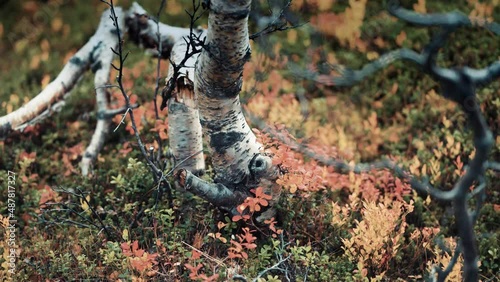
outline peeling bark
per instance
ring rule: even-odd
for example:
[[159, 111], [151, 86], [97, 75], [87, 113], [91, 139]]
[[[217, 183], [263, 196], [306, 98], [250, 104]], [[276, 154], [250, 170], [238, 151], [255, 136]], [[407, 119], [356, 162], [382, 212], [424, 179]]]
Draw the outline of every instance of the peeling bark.
[[[188, 59], [185, 63], [185, 67], [181, 68], [171, 97], [168, 102], [168, 127], [170, 148], [177, 162], [183, 161], [177, 167], [177, 169], [184, 168], [197, 175], [203, 174], [205, 169], [205, 165], [203, 153], [198, 153], [203, 150], [202, 135], [202, 129], [200, 124], [196, 98], [193, 87], [194, 75], [194, 66], [199, 54], [196, 54]], [[184, 58], [187, 49], [187, 45], [185, 41], [180, 41], [173, 46], [170, 60], [178, 65]], [[174, 67], [170, 65], [166, 82], [173, 78], [174, 72]]]

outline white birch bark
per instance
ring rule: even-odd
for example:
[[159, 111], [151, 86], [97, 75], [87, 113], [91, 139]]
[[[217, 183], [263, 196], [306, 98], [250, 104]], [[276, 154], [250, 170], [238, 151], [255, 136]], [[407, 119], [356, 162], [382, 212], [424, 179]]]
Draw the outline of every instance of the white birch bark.
[[210, 149], [212, 163], [216, 175], [215, 182], [221, 183], [232, 190], [248, 191], [260, 182], [255, 173], [271, 169], [271, 160], [260, 153], [261, 145], [257, 143], [256, 138], [245, 120], [240, 103], [239, 94], [242, 84], [243, 66], [250, 57], [250, 50], [248, 30], [248, 17], [250, 10], [251, 0], [212, 0], [209, 4], [209, 18], [206, 45], [197, 62], [195, 76], [195, 92], [198, 97], [201, 124]]
[[[94, 63], [98, 63], [99, 52], [105, 50], [100, 47], [101, 42], [117, 38], [108, 35], [115, 29], [109, 16], [111, 14], [107, 11], [101, 16], [101, 20], [95, 33], [89, 40], [69, 61], [58, 75], [55, 80], [48, 85], [36, 96], [26, 104], [13, 112], [1, 117], [0, 118], [0, 137], [4, 137], [12, 130], [21, 130], [28, 125], [33, 124], [40, 121], [54, 112], [63, 103], [66, 96], [74, 88], [81, 77]], [[145, 10], [138, 4], [134, 2], [126, 17], [126, 27], [131, 38], [138, 44], [146, 48], [155, 48], [158, 44], [156, 29], [157, 25], [153, 20], [149, 19]], [[162, 46], [161, 54], [169, 54], [173, 44], [189, 34], [190, 30], [186, 28], [175, 27], [159, 23]], [[121, 21], [124, 17], [123, 12], [120, 12], [121, 16]], [[122, 9], [117, 7], [117, 11]]]
[[[197, 99], [194, 90], [194, 66], [199, 54], [195, 54], [184, 63], [185, 67], [181, 68], [171, 97], [168, 102], [168, 127], [170, 148], [177, 163], [176, 169], [186, 169], [197, 175], [203, 174], [205, 169], [204, 154], [199, 152], [203, 150], [202, 132], [197, 105]], [[185, 41], [181, 40], [173, 46], [170, 58], [173, 63], [180, 64], [184, 57], [188, 47]], [[166, 82], [173, 78], [174, 72], [174, 68], [170, 64]]]
[[[129, 10], [127, 14], [126, 24], [130, 40], [141, 47], [147, 49], [151, 52], [156, 53], [155, 55], [160, 55], [163, 58], [168, 58], [172, 47], [175, 43], [183, 40], [183, 37], [189, 36], [190, 32], [190, 28], [184, 28], [167, 25], [160, 22], [157, 24], [154, 20], [150, 19], [146, 10], [136, 2], [134, 2]], [[159, 24], [160, 38], [162, 45], [162, 49], [159, 54], [156, 49], [159, 43], [157, 34], [158, 26]]]

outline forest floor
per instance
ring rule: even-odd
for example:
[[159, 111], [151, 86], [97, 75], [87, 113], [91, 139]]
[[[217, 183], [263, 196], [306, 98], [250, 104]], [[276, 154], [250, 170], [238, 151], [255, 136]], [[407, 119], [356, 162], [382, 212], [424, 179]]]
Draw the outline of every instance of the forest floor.
[[[128, 124], [111, 133], [90, 177], [81, 177], [78, 163], [94, 131], [96, 120], [93, 75], [89, 71], [71, 93], [62, 109], [40, 123], [0, 141], [0, 213], [2, 217], [0, 249], [1, 281], [9, 277], [8, 215], [12, 210], [17, 221], [15, 235], [17, 261], [14, 281], [190, 281], [225, 281], [236, 274], [260, 281], [413, 281], [425, 279], [434, 265], [447, 266], [457, 242], [452, 206], [413, 193], [409, 185], [385, 170], [343, 175], [292, 149], [255, 125], [259, 139], [285, 173], [277, 181], [282, 188], [276, 206], [279, 212], [268, 235], [244, 227], [196, 196], [174, 189], [170, 198], [159, 198], [155, 185]], [[305, 142], [320, 155], [356, 163], [391, 158], [413, 174], [444, 190], [451, 189], [474, 154], [471, 132], [467, 127], [465, 116], [455, 104], [441, 97], [439, 85], [408, 62], [397, 62], [352, 87], [340, 88], [323, 85], [295, 76], [289, 65], [310, 69], [324, 61], [357, 69], [388, 51], [403, 47], [420, 51], [437, 30], [410, 26], [390, 16], [378, 1], [293, 0], [291, 8], [305, 25], [295, 29], [271, 34], [252, 43], [252, 57], [245, 67], [242, 100], [245, 110], [281, 134], [291, 135], [297, 142]], [[106, 6], [99, 1], [54, 0], [42, 1], [8, 1], [0, 3], [0, 116], [10, 113], [38, 94], [59, 72], [67, 61], [92, 35]], [[152, 102], [156, 78], [157, 59], [125, 39], [125, 49], [131, 51], [124, 68], [124, 85], [141, 106], [136, 110], [141, 134], [146, 144], [155, 146], [155, 132], [165, 132], [165, 124], [156, 122]], [[489, 171], [487, 175], [487, 197], [475, 227], [480, 255], [480, 276], [482, 281], [494, 281], [500, 270], [500, 174]], [[480, 28], [463, 28], [453, 34], [438, 59], [440, 65], [482, 68], [500, 59], [500, 39]], [[457, 9], [468, 15], [484, 17], [500, 22], [500, 1], [402, 1], [403, 6], [422, 12], [445, 12]], [[495, 137], [491, 160], [500, 161], [500, 80], [476, 91], [480, 106]], [[190, 22], [183, 9], [191, 9], [191, 1], [169, 0], [160, 20], [170, 25], [187, 26]], [[8, 205], [8, 182], [15, 173], [15, 209]], [[152, 14], [156, 14], [160, 1], [137, 1]], [[455, 282], [461, 277], [460, 260], [448, 278]], [[161, 61], [161, 77], [166, 77], [169, 62]], [[132, 1], [119, 0], [114, 4], [128, 8]], [[318, 70], [327, 76], [336, 75], [327, 68]], [[267, 1], [261, 1], [263, 13], [267, 13]], [[256, 32], [260, 28], [251, 21], [251, 31]], [[164, 144], [168, 143], [168, 134], [162, 134]], [[118, 102], [119, 93], [112, 93]]]

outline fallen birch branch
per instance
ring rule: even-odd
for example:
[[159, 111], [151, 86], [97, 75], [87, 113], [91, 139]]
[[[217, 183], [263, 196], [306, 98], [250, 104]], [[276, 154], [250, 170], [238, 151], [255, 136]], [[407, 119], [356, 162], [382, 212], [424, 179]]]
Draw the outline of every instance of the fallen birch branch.
[[[110, 18], [110, 10], [106, 10], [101, 17], [99, 25], [95, 33], [83, 47], [75, 53], [55, 79], [31, 100], [20, 108], [0, 118], [0, 138], [5, 138], [11, 131], [21, 131], [28, 126], [38, 123], [60, 109], [65, 105], [65, 100], [87, 70], [91, 69], [94, 74], [94, 81], [96, 93], [97, 122], [94, 134], [84, 154], [80, 165], [83, 175], [88, 174], [94, 161], [103, 146], [110, 127], [112, 118], [118, 114], [122, 114], [128, 109], [109, 109], [110, 100], [108, 89], [116, 86], [109, 84], [109, 78], [111, 63], [114, 57], [114, 53], [111, 48], [115, 49], [118, 43], [116, 39], [116, 30]], [[134, 43], [158, 53], [158, 50], [154, 49], [157, 45], [160, 37], [162, 47], [159, 55], [167, 59], [175, 42], [181, 41], [184, 36], [189, 36], [191, 29], [170, 26], [151, 19], [139, 4], [133, 3], [132, 7], [126, 12], [117, 7], [115, 11], [118, 16], [120, 29], [128, 31], [128, 35]], [[159, 29], [160, 35], [156, 34]]]

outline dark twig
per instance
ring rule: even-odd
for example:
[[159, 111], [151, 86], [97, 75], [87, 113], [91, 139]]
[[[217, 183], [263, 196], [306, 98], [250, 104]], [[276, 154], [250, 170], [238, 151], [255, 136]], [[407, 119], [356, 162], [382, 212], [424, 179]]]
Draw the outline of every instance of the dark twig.
[[[74, 196], [89, 207], [90, 213], [93, 217], [97, 219], [98, 223], [94, 222], [90, 216], [86, 216], [87, 211], [85, 210], [79, 212], [72, 208], [67, 207], [66, 204], [58, 203], [53, 203], [52, 205], [61, 205], [65, 208], [52, 209], [48, 210], [43, 210], [45, 215], [49, 212], [63, 212], [65, 211], [76, 215], [84, 221], [89, 223], [89, 225], [66, 218], [56, 218], [56, 221], [49, 222], [52, 224], [62, 224], [67, 223], [81, 227], [89, 228], [93, 227], [100, 231], [104, 231], [108, 239], [114, 238], [108, 227], [102, 220], [98, 213], [87, 199], [85, 193], [78, 188], [76, 188], [77, 192], [74, 192], [64, 188], [54, 189], [55, 192], [59, 192]], [[50, 203], [44, 203], [47, 205], [51, 205]]]
[[389, 0], [388, 3], [387, 8], [390, 14], [408, 23], [424, 27], [437, 26], [445, 28], [472, 27], [482, 27], [492, 32], [497, 35], [500, 35], [500, 24], [494, 22], [490, 22], [484, 19], [478, 18], [470, 18], [466, 15], [458, 11], [443, 13], [425, 14], [421, 14], [401, 7], [398, 0]]
[[155, 164], [149, 158], [144, 145], [141, 138], [135, 122], [133, 109], [130, 100], [129, 96], [127, 95], [122, 83], [123, 75], [123, 65], [128, 55], [128, 53], [124, 55], [123, 50], [123, 41], [121, 37], [121, 32], [117, 17], [114, 8], [113, 1], [108, 2], [105, 0], [99, 0], [109, 6], [111, 13], [110, 17], [113, 22], [116, 29], [116, 33], [118, 42], [118, 50], [111, 49], [118, 57], [119, 61], [118, 66], [112, 65], [113, 68], [119, 72], [116, 78], [118, 86], [125, 100], [125, 106], [127, 109], [123, 116], [122, 123], [127, 114], [131, 115], [130, 116], [132, 128], [142, 154], [146, 160], [151, 171], [152, 171], [155, 182], [158, 181], [162, 174], [161, 170], [157, 168]]
[[291, 62], [289, 65], [289, 69], [293, 75], [306, 79], [313, 80], [319, 83], [329, 86], [352, 86], [362, 81], [367, 77], [384, 68], [398, 60], [408, 60], [420, 65], [424, 65], [424, 57], [413, 50], [404, 48], [395, 50], [385, 54], [371, 63], [364, 65], [361, 70], [353, 70], [339, 65], [325, 64], [340, 75], [336, 76], [320, 75], [312, 71], [305, 71]]
[[[160, 82], [161, 56], [158, 56], [157, 61], [156, 76], [156, 80], [154, 94], [153, 103], [154, 101], [155, 119], [160, 120], [158, 107], [157, 103], [158, 93], [159, 95]], [[166, 0], [162, 0], [157, 15], [156, 23], [157, 25], [157, 38], [158, 42], [157, 49], [158, 54], [161, 54], [162, 47], [162, 43], [160, 29], [160, 16], [166, 4]], [[163, 147], [162, 140], [158, 132], [155, 137], [159, 147], [158, 154], [156, 158], [158, 165], [163, 154]]]
[[[123, 108], [111, 109], [104, 111], [97, 112], [97, 119], [109, 119], [117, 115], [121, 114], [123, 115], [129, 109], [126, 107], [121, 107]], [[130, 108], [134, 109], [140, 106], [137, 104], [132, 104]]]
[[[74, 225], [76, 226], [90, 229], [94, 228], [97, 230], [101, 230], [103, 229], [94, 222], [88, 218], [83, 215], [82, 212], [79, 212], [71, 208], [67, 208], [65, 204], [57, 203], [45, 203], [44, 205], [52, 207], [53, 206], [63, 206], [64, 208], [41, 209], [41, 215], [37, 217], [45, 224], [45, 228], [54, 225], [61, 226], [59, 225], [68, 224]], [[64, 217], [59, 217], [52, 215], [55, 213], [61, 213], [63, 212], [69, 214], [75, 214], [84, 221], [90, 223], [88, 224], [68, 219]], [[49, 221], [46, 218], [47, 216], [54, 219]]]
[[387, 169], [393, 171], [397, 177], [406, 181], [418, 192], [424, 195], [429, 195], [439, 200], [446, 201], [453, 199], [455, 193], [450, 191], [444, 191], [436, 188], [427, 183], [422, 182], [392, 161], [387, 159], [368, 163], [360, 163], [352, 165], [345, 161], [318, 154], [309, 148], [307, 144], [300, 143], [277, 132], [270, 129], [263, 120], [248, 112], [245, 112], [245, 115], [264, 132], [270, 134], [272, 138], [273, 138], [288, 146], [292, 149], [299, 152], [323, 165], [333, 167], [337, 172], [345, 174], [352, 172], [358, 174], [376, 170]]
[[458, 261], [459, 256], [460, 258], [461, 252], [461, 248], [459, 244], [457, 244], [457, 246], [454, 251], [453, 255], [449, 263], [445, 269], [443, 271], [439, 266], [435, 266], [434, 269], [437, 273], [438, 274], [437, 278], [437, 282], [442, 282], [446, 281], [446, 279], [451, 272]]
[[111, 235], [111, 234], [108, 230], [108, 229], [102, 220], [97, 212], [90, 203], [85, 196], [83, 192], [83, 191], [80, 190], [80, 188], [76, 188], [80, 196], [80, 198], [89, 208], [91, 212], [97, 219], [102, 229], [100, 230], [104, 230], [108, 238], [112, 238]]
[[[287, 256], [288, 257], [283, 257], [284, 250], [285, 248], [289, 243], [284, 243], [283, 236], [283, 234], [280, 235], [281, 241], [281, 243], [278, 250], [274, 252], [278, 261], [278, 262], [271, 266], [259, 272], [256, 277], [251, 281], [254, 282], [260, 281], [260, 280], [265, 274], [271, 271], [277, 271], [281, 272], [285, 274], [286, 281], [291, 281], [289, 277], [288, 276], [288, 270], [285, 266], [285, 268], [280, 267], [286, 262], [290, 259], [291, 255]], [[242, 281], [247, 282], [247, 280], [244, 276], [240, 275], [237, 275], [233, 276], [233, 281]]]
[[[420, 54], [408, 49], [401, 49], [390, 52], [379, 59], [365, 66], [360, 70], [352, 70], [336, 65], [331, 67], [339, 73], [339, 77], [323, 76], [313, 72], [299, 73], [293, 65], [290, 69], [298, 75], [325, 84], [335, 86], [352, 86], [361, 81], [368, 76], [399, 59], [408, 60], [421, 67], [423, 72], [430, 75], [440, 83], [442, 95], [446, 98], [458, 104], [466, 115], [473, 133], [473, 141], [475, 149], [475, 154], [463, 176], [458, 181], [450, 191], [444, 191], [433, 188], [418, 181], [393, 163], [386, 161], [369, 165], [351, 167], [344, 163], [333, 160], [322, 160], [323, 163], [333, 166], [340, 172], [351, 171], [357, 172], [378, 167], [390, 168], [399, 177], [406, 178], [415, 190], [430, 195], [436, 199], [450, 202], [454, 205], [455, 217], [464, 263], [464, 281], [478, 281], [478, 256], [477, 245], [473, 226], [485, 198], [485, 186], [484, 175], [486, 169], [498, 170], [498, 164], [488, 162], [488, 157], [494, 142], [493, 135], [487, 124], [476, 98], [476, 87], [483, 86], [500, 77], [500, 62], [495, 62], [484, 69], [460, 68], [444, 68], [436, 65], [436, 58], [439, 51], [445, 44], [449, 35], [459, 27], [468, 26], [481, 26], [500, 36], [499, 25], [495, 23], [480, 24], [476, 21], [472, 22], [464, 14], [457, 12], [438, 14], [419, 14], [400, 7], [397, 1], [390, 0], [388, 8], [389, 12], [400, 19], [419, 26], [438, 26], [442, 29], [423, 50]], [[480, 184], [472, 195], [478, 194], [475, 211], [470, 213], [468, 209], [469, 190], [478, 180]], [[447, 277], [454, 263], [451, 263], [445, 271], [439, 271], [440, 281]], [[300, 146], [294, 147], [316, 159], [319, 159]], [[454, 259], [455, 263], [460, 251], [457, 250]]]

